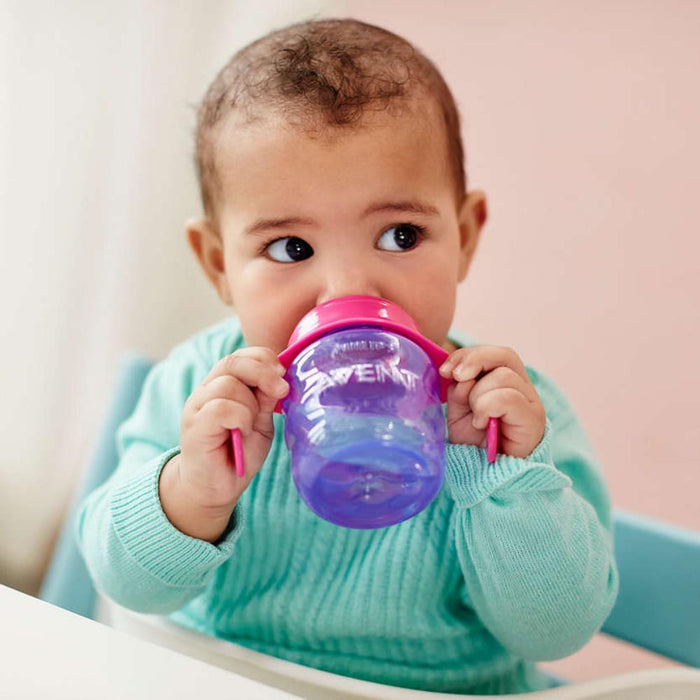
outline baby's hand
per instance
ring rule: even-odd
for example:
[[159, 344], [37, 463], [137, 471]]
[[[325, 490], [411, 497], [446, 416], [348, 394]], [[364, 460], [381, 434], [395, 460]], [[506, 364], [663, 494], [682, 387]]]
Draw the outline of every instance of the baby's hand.
[[544, 435], [546, 416], [544, 407], [526, 372], [524, 365], [513, 349], [493, 346], [480, 346], [471, 348], [461, 348], [452, 353], [439, 369], [443, 377], [455, 379], [457, 383], [450, 386], [447, 397], [447, 413], [448, 437], [451, 443], [486, 446], [486, 429], [490, 417], [499, 418], [499, 452], [516, 457], [527, 457], [539, 443]]
[[[240, 349], [219, 361], [186, 401], [181, 422], [181, 479], [204, 504], [211, 506], [234, 503], [261, 467], [268, 453], [274, 433], [273, 424], [273, 411], [278, 400], [288, 393], [289, 387], [283, 377], [285, 370], [272, 350], [260, 347]], [[231, 431], [237, 427], [241, 432], [245, 461], [245, 474], [242, 479], [236, 476], [231, 445]]]
[[[283, 377], [285, 370], [272, 350], [259, 346], [239, 350], [219, 361], [186, 401], [181, 422], [181, 453], [166, 465], [161, 476], [160, 497], [163, 510], [174, 525], [187, 534], [212, 541], [222, 532], [239, 498], [261, 467], [269, 451], [274, 434], [273, 411], [278, 401], [288, 393], [290, 387]], [[243, 477], [237, 477], [231, 443], [231, 429], [240, 429], [246, 471]]]

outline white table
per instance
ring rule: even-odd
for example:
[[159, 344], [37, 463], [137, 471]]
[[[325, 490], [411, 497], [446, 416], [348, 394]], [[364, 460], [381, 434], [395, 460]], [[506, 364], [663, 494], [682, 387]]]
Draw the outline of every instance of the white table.
[[88, 699], [173, 700], [180, 698], [243, 698], [247, 700], [291, 698], [297, 697], [167, 649], [137, 639], [4, 586], [0, 586], [0, 698], [70, 700]]
[[[291, 687], [292, 694], [242, 676], [234, 671], [213, 664], [241, 664], [231, 650], [244, 654], [248, 662], [261, 654], [211, 638], [207, 663], [73, 614], [0, 585], [0, 700], [33, 700], [178, 700], [182, 698], [202, 700], [220, 700], [235, 698], [250, 700], [305, 697], [325, 700], [383, 698], [387, 700], [452, 700], [469, 697], [394, 688], [339, 676], [268, 657], [259, 668], [275, 676], [280, 687]], [[531, 700], [700, 700], [700, 671], [686, 668], [674, 668], [615, 676], [526, 695]], [[179, 630], [187, 642], [184, 646], [201, 654], [190, 630]], [[132, 617], [149, 619], [149, 627], [154, 627], [153, 616], [139, 616], [133, 613]], [[280, 675], [289, 681], [283, 685], [279, 683]], [[220, 649], [227, 646], [231, 648], [225, 655]]]

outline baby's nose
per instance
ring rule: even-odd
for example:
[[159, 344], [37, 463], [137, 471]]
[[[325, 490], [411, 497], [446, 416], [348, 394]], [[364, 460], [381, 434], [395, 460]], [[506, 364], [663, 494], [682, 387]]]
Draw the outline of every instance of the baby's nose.
[[329, 271], [319, 292], [317, 303], [320, 304], [335, 298], [353, 295], [364, 295], [378, 297], [382, 296], [378, 283], [364, 270], [357, 267], [343, 266], [335, 271]]

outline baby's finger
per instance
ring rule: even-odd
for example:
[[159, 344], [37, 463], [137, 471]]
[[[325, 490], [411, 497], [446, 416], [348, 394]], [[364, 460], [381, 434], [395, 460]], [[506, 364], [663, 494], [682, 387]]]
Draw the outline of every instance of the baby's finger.
[[230, 375], [241, 381], [247, 386], [253, 388], [259, 388], [268, 395], [280, 397], [286, 393], [288, 385], [276, 365], [248, 355], [234, 354], [226, 358], [214, 368], [217, 372], [212, 371], [202, 384], [209, 384], [221, 376]]
[[457, 382], [450, 385], [448, 392], [448, 408], [452, 405], [459, 406], [463, 406], [470, 410], [469, 406], [471, 393], [477, 383], [475, 379], [462, 382]]
[[244, 404], [252, 411], [258, 410], [257, 402], [253, 391], [239, 379], [229, 374], [216, 377], [206, 384], [202, 384], [197, 387], [188, 400], [190, 410], [196, 413], [208, 402], [217, 398], [230, 399]]
[[259, 389], [254, 393], [258, 401], [260, 414], [262, 418], [267, 414], [272, 415], [279, 402], [286, 397], [290, 389], [289, 385], [286, 381], [284, 388], [280, 393], [273, 394], [267, 393]]
[[473, 414], [473, 424], [475, 428], [482, 430], [487, 427], [489, 418], [499, 418], [511, 426], [521, 426], [533, 422], [533, 413], [536, 409], [532, 402], [521, 392], [512, 388], [498, 388], [482, 394], [478, 399], [470, 402]]
[[474, 428], [472, 424], [472, 412], [467, 398], [464, 394], [465, 388], [468, 384], [474, 385], [474, 381], [466, 383], [454, 384], [449, 387], [447, 394], [447, 422], [450, 440], [464, 444], [480, 445], [484, 441], [485, 432]]
[[230, 374], [234, 376], [238, 376], [238, 369], [242, 363], [256, 362], [271, 369], [275, 373], [279, 376], [283, 376], [286, 370], [272, 350], [264, 347], [252, 347], [240, 349], [218, 361], [201, 383], [206, 384], [219, 376]]
[[508, 367], [499, 367], [486, 374], [479, 380], [476, 383], [469, 395], [469, 401], [472, 406], [484, 394], [499, 388], [507, 388], [514, 389], [522, 393], [531, 401], [537, 401], [539, 398], [536, 391], [529, 380], [525, 380], [518, 374]]
[[206, 403], [198, 413], [197, 419], [192, 428], [192, 437], [197, 438], [203, 442], [220, 439], [224, 432], [227, 437], [230, 430], [237, 428], [245, 438], [252, 432], [255, 412], [250, 410], [246, 405], [227, 399], [216, 398]]
[[278, 357], [272, 349], [262, 346], [253, 346], [249, 347], [241, 348], [233, 353], [240, 356], [251, 357], [267, 364], [275, 365], [279, 365], [282, 371], [284, 368], [279, 361]]
[[442, 376], [451, 377], [458, 381], [466, 381], [477, 378], [483, 373], [489, 372], [499, 367], [508, 367], [524, 379], [529, 381], [525, 367], [517, 353], [510, 348], [497, 346], [479, 346], [470, 348], [463, 348], [453, 353], [441, 367], [440, 372]]

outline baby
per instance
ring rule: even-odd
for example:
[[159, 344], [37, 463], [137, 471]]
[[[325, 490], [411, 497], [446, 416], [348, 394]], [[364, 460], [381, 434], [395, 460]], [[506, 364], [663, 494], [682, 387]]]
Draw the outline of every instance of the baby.
[[[300, 664], [381, 683], [438, 691], [483, 694], [518, 692], [547, 688], [548, 680], [532, 662], [566, 656], [585, 644], [609, 614], [617, 593], [609, 500], [593, 453], [566, 399], [549, 379], [529, 367], [509, 348], [482, 345], [451, 329], [458, 285], [467, 275], [487, 214], [484, 193], [467, 190], [458, 115], [451, 93], [435, 66], [404, 39], [379, 28], [349, 19], [306, 22], [274, 32], [236, 53], [210, 86], [199, 111], [196, 158], [205, 212], [186, 226], [190, 245], [222, 301], [235, 307], [236, 315], [181, 344], [149, 374], [135, 412], [119, 429], [120, 464], [113, 477], [86, 500], [79, 515], [78, 538], [97, 588], [123, 606], [148, 613], [167, 613], [178, 623]], [[300, 317], [322, 301], [353, 294], [384, 297], [408, 311], [424, 335], [451, 353], [439, 372], [454, 380], [448, 393], [445, 481], [436, 499], [422, 512], [401, 524], [378, 530], [343, 529], [313, 515], [294, 489], [283, 434], [284, 418], [272, 410], [289, 389], [278, 357]], [[489, 416], [500, 418], [500, 454], [492, 464], [483, 449]], [[233, 428], [242, 431], [245, 477], [237, 477], [229, 437]]]

